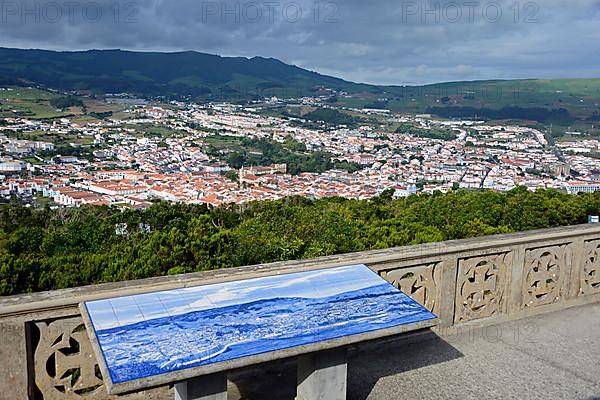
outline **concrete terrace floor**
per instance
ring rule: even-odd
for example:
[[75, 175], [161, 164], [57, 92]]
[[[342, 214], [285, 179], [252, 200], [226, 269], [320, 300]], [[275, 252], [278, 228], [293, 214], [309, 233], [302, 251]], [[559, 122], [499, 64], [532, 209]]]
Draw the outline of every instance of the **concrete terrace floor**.
[[[600, 304], [593, 304], [477, 329], [464, 327], [459, 331], [453, 328], [438, 334], [428, 333], [414, 339], [368, 344], [350, 352], [348, 372], [348, 400], [477, 399], [600, 399]], [[231, 377], [229, 397], [233, 399], [258, 400], [293, 400], [295, 396], [295, 365], [291, 362], [266, 366], [259, 370], [240, 373]]]

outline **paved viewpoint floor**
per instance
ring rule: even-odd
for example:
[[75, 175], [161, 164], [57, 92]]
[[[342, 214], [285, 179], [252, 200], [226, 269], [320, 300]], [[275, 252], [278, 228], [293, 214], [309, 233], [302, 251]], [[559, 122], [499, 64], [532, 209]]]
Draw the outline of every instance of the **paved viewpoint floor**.
[[[386, 343], [368, 346], [350, 354], [348, 400], [485, 399], [600, 399], [600, 303], [477, 329], [463, 328], [459, 331], [453, 329], [442, 332], [438, 335], [427, 335], [426, 340]], [[263, 369], [260, 378], [241, 376], [234, 381], [240, 389], [235, 398], [261, 400], [293, 400], [295, 384], [295, 365], [289, 365]]]

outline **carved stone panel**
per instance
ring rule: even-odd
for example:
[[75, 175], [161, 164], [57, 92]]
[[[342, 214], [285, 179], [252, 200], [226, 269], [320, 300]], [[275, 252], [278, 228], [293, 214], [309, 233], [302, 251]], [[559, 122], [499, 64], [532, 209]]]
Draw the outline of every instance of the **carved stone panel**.
[[506, 297], [507, 285], [510, 280], [510, 270], [512, 262], [512, 253], [503, 253], [463, 259], [459, 260], [455, 306], [455, 322], [458, 323], [492, 316], [503, 312]]
[[432, 312], [436, 313], [438, 305], [438, 292], [437, 283], [439, 280], [439, 267], [437, 263], [434, 263], [425, 265], [407, 268], [399, 268], [380, 272], [380, 275], [389, 282]]
[[45, 322], [35, 322], [40, 334], [38, 342], [33, 344], [34, 348], [32, 357], [33, 365], [31, 369], [34, 371], [33, 382], [38, 392], [32, 400], [36, 400], [40, 397], [44, 400], [111, 400], [115, 399], [132, 400], [163, 400], [172, 399], [174, 395], [172, 390], [167, 387], [148, 390], [124, 396], [111, 396], [107, 394], [90, 340], [80, 317], [74, 317]]
[[581, 274], [581, 294], [600, 294], [600, 240], [596, 240], [594, 241], [589, 241], [585, 243], [585, 256], [584, 263]]
[[522, 292], [523, 299], [522, 308], [544, 305], [555, 303], [565, 295], [565, 281], [568, 277], [566, 258], [567, 244], [548, 247], [526, 250]]
[[92, 347], [80, 317], [61, 319], [49, 323], [43, 322], [35, 323], [40, 332], [39, 341], [35, 350], [34, 359], [35, 383], [42, 395], [44, 400], [76, 400], [87, 399], [102, 400], [114, 398], [107, 395]]

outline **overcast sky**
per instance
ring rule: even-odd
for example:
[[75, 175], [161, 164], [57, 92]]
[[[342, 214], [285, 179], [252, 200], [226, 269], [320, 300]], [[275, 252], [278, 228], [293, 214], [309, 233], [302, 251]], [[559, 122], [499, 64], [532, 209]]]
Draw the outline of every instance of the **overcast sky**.
[[0, 5], [0, 46], [9, 47], [73, 50], [108, 48], [167, 51], [193, 50], [221, 55], [274, 57], [290, 64], [355, 81], [379, 84], [405, 84], [498, 78], [515, 78], [600, 77], [600, 0], [546, 0], [535, 2], [508, 0], [484, 1], [435, 1], [367, 0], [319, 1], [315, 0], [271, 1], [135, 0], [109, 0], [85, 1], [73, 0], [9, 2], [3, 0]]

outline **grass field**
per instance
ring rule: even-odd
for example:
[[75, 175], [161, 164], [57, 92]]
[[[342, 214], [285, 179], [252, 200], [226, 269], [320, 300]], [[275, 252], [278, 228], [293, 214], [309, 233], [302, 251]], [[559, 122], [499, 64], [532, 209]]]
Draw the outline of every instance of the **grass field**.
[[479, 108], [484, 107], [497, 109], [508, 106], [556, 108], [566, 108], [577, 116], [587, 116], [600, 110], [600, 79], [561, 79], [559, 80], [523, 80], [456, 82], [419, 86], [397, 87], [385, 87], [386, 93], [377, 95], [369, 93], [358, 93], [345, 97], [338, 98], [338, 104], [350, 107], [364, 107], [379, 100], [380, 107], [398, 111], [421, 113], [425, 113], [428, 107], [437, 106], [466, 106]]
[[162, 125], [146, 124], [147, 123], [139, 124], [135, 124], [127, 123], [127, 121], [124, 121], [123, 125], [120, 126], [125, 129], [134, 129], [135, 131], [134, 136], [139, 137], [158, 137], [167, 138], [175, 136], [182, 134], [187, 134], [184, 132], [172, 129], [170, 127]]
[[67, 133], [49, 132], [40, 131], [22, 132], [17, 133], [9, 131], [5, 133], [10, 137], [27, 140], [50, 142], [56, 145], [67, 145], [72, 144], [85, 146], [94, 144], [94, 136], [71, 134]]
[[58, 93], [32, 88], [14, 87], [16, 88], [3, 88], [0, 92], [0, 118], [5, 118], [18, 117], [36, 119], [56, 118], [71, 115], [76, 115], [81, 114], [81, 110], [75, 107], [65, 110], [58, 110], [49, 103], [54, 98], [62, 97]]
[[203, 142], [214, 147], [215, 149], [219, 150], [228, 149], [238, 151], [242, 150], [242, 143], [240, 138], [229, 136], [213, 135], [215, 136], [210, 136], [203, 138]]
[[[501, 116], [483, 119], [528, 125], [549, 131], [555, 137], [562, 137], [569, 131], [582, 132], [585, 136], [600, 137], [600, 79], [561, 79], [557, 80], [526, 80], [455, 82], [424, 86], [404, 87], [380, 87], [381, 92], [362, 91], [338, 96], [336, 100], [328, 103], [335, 107], [368, 108], [381, 108], [408, 114], [432, 114], [443, 117], [477, 118], [488, 110], [499, 110]], [[33, 88], [14, 87], [0, 90], [0, 118], [19, 117], [38, 119], [69, 117], [73, 122], [84, 123], [98, 121], [98, 114], [108, 114], [110, 118], [122, 120], [125, 127], [132, 115], [124, 112], [129, 106], [121, 104], [111, 104], [92, 98], [82, 98], [85, 104], [85, 114], [78, 106], [63, 110], [57, 110], [50, 103], [52, 99], [63, 97], [61, 93]], [[182, 133], [166, 127], [149, 124], [128, 126], [136, 130], [136, 135], [170, 137]], [[261, 113], [268, 115], [296, 115], [300, 117], [315, 108], [302, 106], [292, 107], [264, 107]], [[90, 138], [68, 138], [58, 138], [69, 143], [90, 144]], [[561, 119], [553, 120], [552, 116], [560, 109], [567, 110]], [[507, 109], [517, 109], [516, 116], [502, 111]], [[222, 143], [211, 143], [215, 147], [221, 147]], [[222, 146], [231, 148], [234, 142]], [[368, 121], [380, 124], [384, 121]], [[360, 115], [347, 113], [356, 117]], [[460, 111], [460, 115], [452, 114]]]
[[[443, 116], [450, 116], [454, 113], [471, 118], [479, 118], [491, 109], [504, 116], [491, 118], [492, 121], [510, 121], [531, 125], [549, 130], [557, 137], [563, 136], [567, 131], [579, 131], [591, 136], [600, 136], [600, 78], [588, 79], [482, 81], [445, 83], [425, 86], [403, 87], [387, 87], [385, 94], [375, 95], [371, 93], [354, 94], [339, 97], [334, 104], [339, 107], [368, 108], [381, 108], [401, 113], [426, 114], [442, 112]], [[562, 115], [555, 110], [565, 109]], [[553, 115], [557, 115], [557, 120], [553, 120]]]

